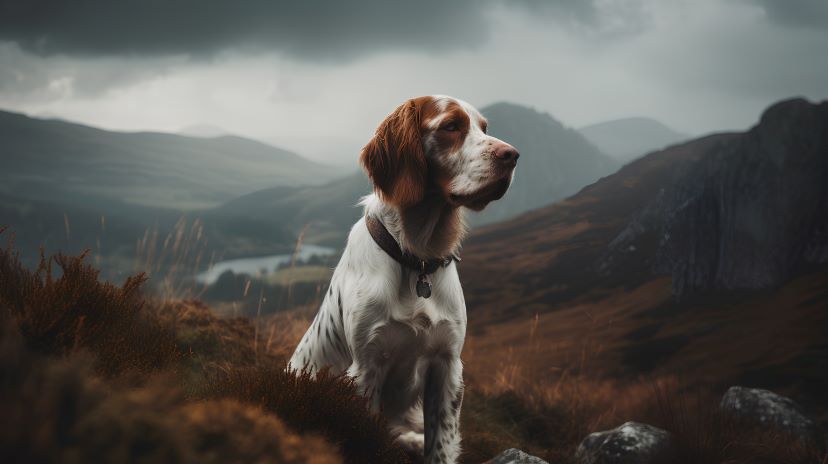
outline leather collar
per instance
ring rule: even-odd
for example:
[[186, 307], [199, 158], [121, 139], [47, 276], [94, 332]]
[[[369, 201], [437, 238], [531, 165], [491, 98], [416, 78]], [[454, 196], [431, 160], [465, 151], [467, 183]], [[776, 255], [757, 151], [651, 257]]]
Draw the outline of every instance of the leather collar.
[[403, 252], [399, 244], [388, 231], [382, 222], [372, 215], [365, 215], [365, 221], [369, 232], [377, 245], [391, 257], [402, 265], [419, 273], [421, 277], [436, 272], [439, 268], [446, 267], [454, 261], [460, 261], [459, 257], [452, 255], [447, 257], [424, 260], [414, 255], [407, 252]]

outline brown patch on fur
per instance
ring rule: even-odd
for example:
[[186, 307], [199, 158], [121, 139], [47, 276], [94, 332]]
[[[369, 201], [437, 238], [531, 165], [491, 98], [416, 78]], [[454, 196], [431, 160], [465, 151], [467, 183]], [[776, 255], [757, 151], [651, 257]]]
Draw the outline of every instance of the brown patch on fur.
[[428, 173], [428, 169], [422, 141], [422, 124], [424, 112], [434, 112], [433, 98], [429, 96], [411, 99], [402, 104], [381, 123], [372, 139], [363, 149], [360, 160], [383, 200], [402, 208], [417, 204], [423, 199]]
[[[383, 200], [399, 209], [405, 231], [404, 248], [421, 257], [441, 257], [454, 252], [466, 231], [458, 207], [447, 202], [451, 176], [436, 163], [429, 163], [425, 151], [424, 142], [429, 139], [434, 141], [434, 145], [429, 147], [429, 156], [448, 156], [461, 148], [470, 129], [471, 121], [466, 111], [454, 100], [449, 100], [442, 110], [432, 96], [411, 99], [401, 105], [383, 121], [377, 129], [374, 137], [364, 148], [361, 155], [361, 162], [374, 184], [375, 190]], [[439, 126], [431, 129], [430, 124], [439, 118]], [[455, 124], [458, 130], [445, 130], [449, 124]], [[430, 224], [424, 230], [423, 224]]]
[[[433, 137], [436, 143], [436, 151], [437, 156], [446, 156], [452, 153], [456, 153], [461, 148], [470, 129], [471, 122], [468, 114], [456, 101], [450, 101], [444, 111], [440, 114], [443, 116], [438, 127], [434, 131]], [[445, 127], [453, 124], [457, 126], [457, 130], [453, 131], [445, 130]]]

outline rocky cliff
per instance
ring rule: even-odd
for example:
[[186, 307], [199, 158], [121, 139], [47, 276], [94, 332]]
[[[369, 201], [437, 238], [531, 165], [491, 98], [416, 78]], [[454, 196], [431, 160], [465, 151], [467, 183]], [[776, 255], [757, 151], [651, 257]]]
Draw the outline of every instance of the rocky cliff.
[[609, 263], [618, 255], [647, 247], [642, 241], [657, 240], [653, 271], [672, 275], [674, 295], [681, 296], [706, 289], [753, 289], [773, 286], [790, 278], [805, 266], [828, 262], [828, 102], [813, 104], [801, 99], [778, 102], [764, 112], [759, 123], [744, 134], [720, 139], [709, 145], [692, 160], [679, 163], [672, 171], [671, 178], [649, 203], [610, 244]]

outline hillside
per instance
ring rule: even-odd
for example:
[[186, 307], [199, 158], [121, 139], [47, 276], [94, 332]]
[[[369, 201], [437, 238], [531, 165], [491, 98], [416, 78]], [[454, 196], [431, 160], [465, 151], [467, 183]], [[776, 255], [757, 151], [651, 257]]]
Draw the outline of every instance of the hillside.
[[620, 119], [598, 123], [583, 127], [577, 131], [603, 152], [621, 163], [625, 163], [653, 151], [658, 150], [691, 138], [690, 136], [678, 132], [658, 121], [650, 118], [637, 117]]
[[[740, 382], [786, 390], [827, 414], [828, 406], [821, 392], [828, 390], [828, 344], [824, 335], [828, 332], [828, 255], [826, 251], [828, 223], [828, 103], [811, 104], [801, 99], [776, 103], [764, 113], [759, 123], [746, 133], [712, 135], [645, 156], [560, 203], [528, 213], [513, 220], [477, 230], [465, 245], [461, 274], [467, 299], [474, 354], [479, 360], [512, 347], [526, 370], [552, 376], [561, 366], [586, 365], [600, 376], [623, 377], [679, 375], [690, 385], [716, 387]], [[548, 345], [530, 351], [524, 340], [533, 323], [535, 336]]]
[[205, 220], [219, 229], [225, 229], [229, 224], [244, 221], [269, 227], [285, 227], [295, 234], [306, 229], [306, 239], [316, 243], [322, 243], [337, 247], [342, 246], [350, 228], [363, 212], [356, 205], [361, 197], [370, 193], [371, 187], [366, 175], [360, 171], [351, 174], [323, 185], [296, 188], [288, 187], [279, 187], [266, 189], [242, 196], [204, 214]]
[[[506, 448], [519, 447], [552, 463], [576, 463], [575, 450], [587, 434], [632, 420], [649, 423], [671, 432], [679, 460], [659, 460], [654, 463], [824, 463], [824, 448], [791, 446], [791, 437], [727, 422], [716, 406], [723, 390], [734, 384], [768, 388], [795, 398], [825, 425], [828, 421], [826, 360], [828, 356], [828, 266], [825, 249], [828, 104], [793, 100], [774, 105], [748, 133], [709, 136], [648, 155], [561, 202], [476, 231], [464, 248], [460, 271], [469, 310], [469, 325], [463, 353], [465, 391], [461, 427], [464, 464], [485, 462]], [[123, 462], [125, 456], [140, 456], [142, 462], [409, 462], [349, 379], [323, 374], [295, 376], [283, 369], [286, 360], [313, 319], [322, 287], [309, 305], [253, 318], [221, 316], [200, 302], [146, 297], [143, 274], [130, 277], [120, 286], [100, 281], [98, 271], [79, 257], [45, 257], [26, 270], [10, 246], [0, 249], [0, 370], [4, 375], [0, 396], [8, 419], [0, 429], [0, 462]], [[311, 217], [332, 197], [342, 201], [367, 187], [363, 176], [355, 176], [298, 194], [292, 188], [276, 189], [221, 208], [251, 217], [263, 203], [294, 218]], [[710, 250], [720, 250], [719, 260], [709, 262]], [[282, 205], [275, 198], [299, 195]], [[246, 299], [264, 298], [254, 290]]]
[[207, 208], [256, 190], [279, 185], [295, 186], [322, 183], [333, 178], [334, 170], [301, 158], [296, 154], [254, 141], [234, 136], [200, 138], [160, 133], [130, 133], [112, 132], [58, 120], [41, 120], [14, 113], [0, 112], [0, 138], [3, 142], [0, 159], [5, 168], [0, 173], [0, 193], [11, 194], [21, 198], [90, 206], [99, 202], [114, 202], [183, 210]]

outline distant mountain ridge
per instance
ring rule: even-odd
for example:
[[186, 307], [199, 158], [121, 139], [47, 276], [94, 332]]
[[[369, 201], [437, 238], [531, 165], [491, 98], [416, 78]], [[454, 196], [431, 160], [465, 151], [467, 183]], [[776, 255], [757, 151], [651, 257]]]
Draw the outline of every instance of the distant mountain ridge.
[[206, 139], [164, 133], [142, 132], [133, 133], [113, 132], [58, 120], [41, 120], [14, 113], [0, 111], [0, 161], [5, 167], [0, 173], [0, 193], [41, 200], [111, 201], [185, 210], [210, 207], [257, 189], [279, 185], [295, 186], [322, 183], [334, 177], [333, 169], [307, 160], [293, 153], [255, 141], [234, 136], [224, 136]]
[[604, 153], [621, 162], [627, 162], [653, 151], [658, 150], [691, 138], [690, 136], [676, 131], [655, 119], [640, 117], [632, 117], [603, 122], [583, 127], [577, 131]]

